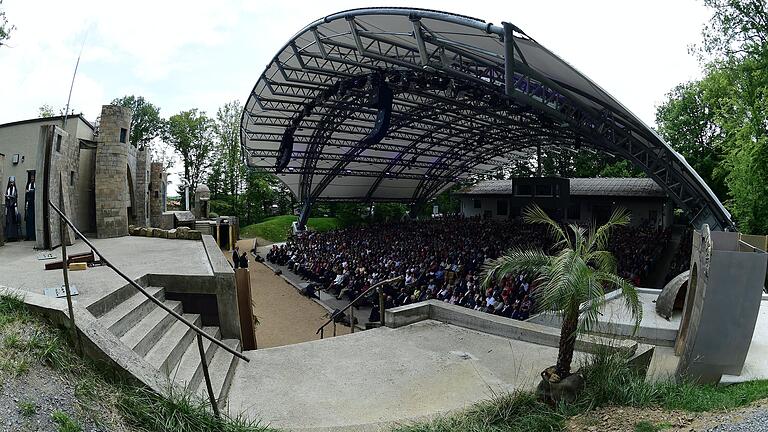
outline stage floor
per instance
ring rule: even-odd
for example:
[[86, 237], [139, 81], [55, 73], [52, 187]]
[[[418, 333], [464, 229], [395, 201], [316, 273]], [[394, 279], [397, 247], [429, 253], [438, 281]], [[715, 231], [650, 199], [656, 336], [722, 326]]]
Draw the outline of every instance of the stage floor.
[[[168, 239], [127, 236], [108, 239], [89, 239], [112, 263], [132, 279], [137, 279], [146, 274], [168, 274], [213, 275], [202, 241]], [[62, 286], [63, 282], [62, 270], [45, 270], [45, 263], [61, 260], [61, 248], [50, 251], [56, 258], [51, 260], [38, 260], [38, 254], [45, 252], [33, 249], [34, 242], [8, 242], [0, 248], [0, 285], [42, 294], [45, 288]], [[75, 285], [80, 293], [72, 298], [85, 307], [127, 283], [108, 267], [91, 267], [85, 271], [69, 271], [70, 284]], [[87, 252], [90, 250], [84, 242], [76, 241], [74, 245], [67, 248], [68, 254]]]

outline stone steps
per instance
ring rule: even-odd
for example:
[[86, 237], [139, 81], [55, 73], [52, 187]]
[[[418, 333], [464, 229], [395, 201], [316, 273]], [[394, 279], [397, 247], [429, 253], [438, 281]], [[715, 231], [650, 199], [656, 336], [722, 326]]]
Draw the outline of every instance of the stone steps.
[[[99, 321], [113, 333], [118, 337], [122, 337], [128, 330], [132, 328], [157, 306], [148, 298], [138, 291], [137, 293], [120, 303], [100, 317]], [[145, 288], [149, 294], [160, 300], [164, 300], [164, 289], [156, 287]]]
[[[97, 319], [127, 346], [143, 357], [150, 364], [171, 380], [191, 392], [199, 394], [208, 400], [208, 396], [195, 331], [166, 311], [155, 304], [132, 286], [129, 285], [114, 292], [94, 303], [94, 309], [91, 313], [100, 313]], [[214, 392], [220, 407], [226, 406], [226, 399], [238, 361], [236, 357], [204, 337], [203, 346]], [[221, 340], [221, 332], [219, 327], [202, 327], [202, 320], [199, 314], [184, 313], [182, 302], [173, 300], [165, 300], [165, 289], [160, 287], [146, 287], [147, 292], [168, 307], [216, 339]], [[223, 343], [234, 350], [241, 351], [240, 341], [235, 339], [224, 339]]]

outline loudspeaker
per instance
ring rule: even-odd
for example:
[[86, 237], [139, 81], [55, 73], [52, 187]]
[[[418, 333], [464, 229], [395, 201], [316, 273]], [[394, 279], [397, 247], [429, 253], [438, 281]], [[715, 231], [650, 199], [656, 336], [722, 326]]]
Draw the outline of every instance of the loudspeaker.
[[287, 167], [290, 162], [292, 154], [294, 141], [294, 134], [297, 127], [288, 127], [285, 131], [281, 139], [281, 143], [278, 151], [278, 155], [276, 163], [276, 172], [279, 173], [283, 171]]

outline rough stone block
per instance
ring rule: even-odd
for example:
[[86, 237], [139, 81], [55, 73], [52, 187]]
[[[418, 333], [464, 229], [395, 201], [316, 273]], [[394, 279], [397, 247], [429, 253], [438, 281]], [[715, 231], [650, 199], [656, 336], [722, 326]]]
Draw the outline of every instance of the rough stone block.
[[202, 234], [200, 231], [194, 230], [189, 230], [187, 234], [187, 238], [191, 240], [201, 240], [202, 238]]
[[167, 238], [172, 239], [176, 239], [177, 237], [177, 231], [176, 229], [172, 229], [167, 231]]

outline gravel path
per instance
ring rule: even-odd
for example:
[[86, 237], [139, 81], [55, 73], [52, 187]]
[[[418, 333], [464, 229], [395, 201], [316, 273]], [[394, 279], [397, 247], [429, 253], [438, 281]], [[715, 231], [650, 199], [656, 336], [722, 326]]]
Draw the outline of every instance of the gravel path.
[[736, 419], [726, 422], [708, 430], [708, 431], [713, 432], [768, 432], [768, 409], [764, 406], [749, 413], [745, 414], [741, 419]]
[[[59, 430], [59, 426], [54, 422], [52, 415], [57, 411], [63, 412], [85, 432], [99, 432], [107, 430], [97, 424], [82, 412], [76, 399], [74, 386], [63, 378], [61, 374], [47, 367], [39, 365], [30, 366], [29, 372], [19, 377], [4, 378], [0, 383], [0, 431], [54, 431]], [[21, 408], [27, 406], [27, 411]]]

